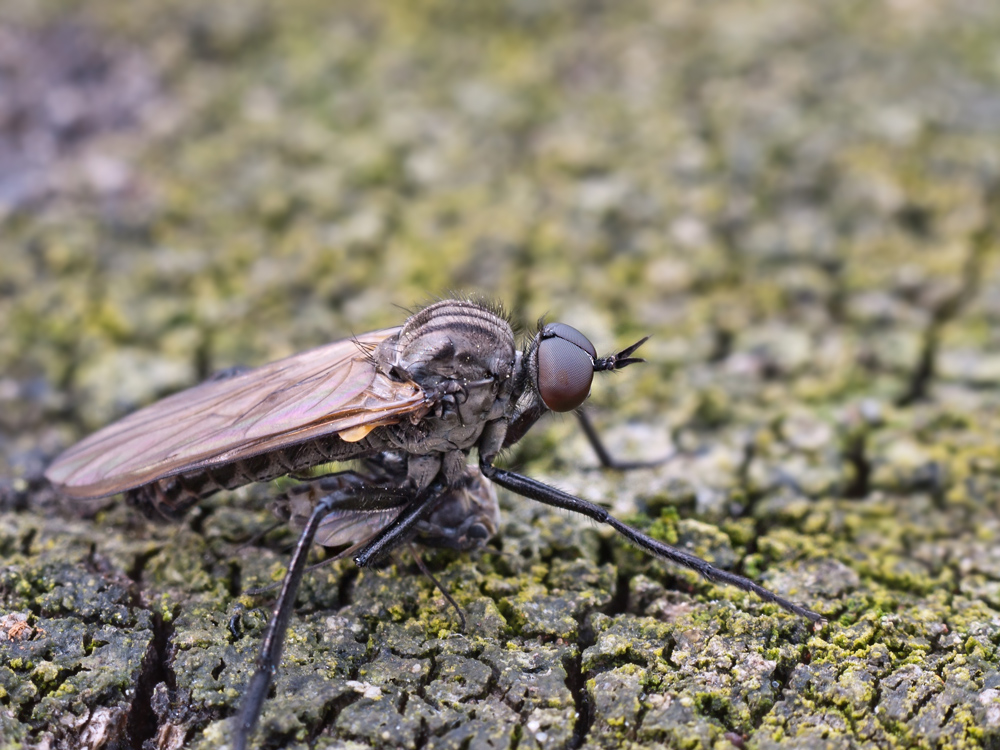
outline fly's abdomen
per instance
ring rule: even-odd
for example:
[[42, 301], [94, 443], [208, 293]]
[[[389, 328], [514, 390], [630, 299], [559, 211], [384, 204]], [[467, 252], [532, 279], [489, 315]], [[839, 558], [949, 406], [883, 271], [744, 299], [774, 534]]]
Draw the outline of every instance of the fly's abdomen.
[[333, 435], [242, 459], [164, 478], [127, 491], [125, 495], [128, 502], [149, 517], [178, 518], [199, 501], [221, 490], [231, 490], [251, 483], [268, 481], [288, 474], [305, 471], [320, 464], [358, 458], [372, 452], [371, 443], [374, 435], [361, 441], [348, 443]]

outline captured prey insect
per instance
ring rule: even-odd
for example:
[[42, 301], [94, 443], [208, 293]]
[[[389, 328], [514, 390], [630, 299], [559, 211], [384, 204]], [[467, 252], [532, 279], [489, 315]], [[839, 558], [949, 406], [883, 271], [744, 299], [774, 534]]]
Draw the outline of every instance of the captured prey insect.
[[[632, 356], [645, 339], [603, 358], [583, 334], [564, 323], [543, 323], [523, 350], [518, 350], [510, 323], [498, 307], [472, 300], [441, 300], [411, 315], [402, 326], [346, 339], [245, 372], [206, 382], [146, 407], [103, 429], [61, 454], [46, 473], [61, 492], [80, 499], [120, 492], [146, 512], [175, 517], [210, 493], [305, 470], [332, 461], [358, 460], [358, 465], [286, 495], [280, 514], [304, 526], [287, 571], [234, 732], [234, 748], [246, 747], [281, 659], [283, 642], [311, 545], [316, 538], [326, 544], [353, 543], [353, 560], [367, 567], [410, 539], [467, 550], [480, 546], [496, 531], [495, 505], [486, 480], [528, 498], [608, 524], [631, 543], [660, 558], [693, 569], [708, 580], [737, 586], [808, 620], [821, 621], [823, 617], [773, 593], [754, 582], [652, 538], [614, 518], [605, 508], [494, 464], [499, 453], [516, 442], [547, 412], [577, 411], [589, 395], [594, 373], [616, 371], [644, 360]], [[583, 413], [576, 412], [603, 465], [614, 465]], [[478, 455], [477, 467], [466, 462], [473, 447]]]

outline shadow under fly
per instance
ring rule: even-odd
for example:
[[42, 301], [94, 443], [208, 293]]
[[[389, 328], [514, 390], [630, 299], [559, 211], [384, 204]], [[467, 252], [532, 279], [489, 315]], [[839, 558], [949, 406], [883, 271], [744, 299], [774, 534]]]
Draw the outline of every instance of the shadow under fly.
[[[721, 569], [624, 524], [602, 507], [495, 464], [500, 452], [517, 442], [547, 411], [574, 412], [587, 400], [595, 373], [616, 371], [643, 360], [632, 356], [645, 339], [603, 358], [578, 330], [561, 323], [543, 323], [520, 351], [508, 319], [499, 307], [472, 300], [442, 300], [412, 314], [401, 326], [338, 341], [252, 370], [230, 372], [148, 406], [103, 429], [67, 450], [50, 467], [45, 475], [62, 492], [74, 498], [92, 498], [119, 492], [147, 513], [176, 518], [197, 501], [217, 491], [298, 472], [332, 461], [359, 460], [358, 468], [337, 473], [287, 495], [279, 510], [302, 530], [283, 582], [233, 734], [234, 748], [246, 748], [280, 661], [287, 627], [312, 542], [350, 543], [355, 564], [367, 567], [413, 539], [459, 549], [480, 547], [498, 528], [488, 482], [548, 505], [578, 513], [611, 527], [631, 543], [657, 557], [691, 569], [711, 581], [735, 586], [813, 622], [823, 621], [821, 615], [777, 595], [746, 578]], [[632, 468], [613, 462], [582, 412], [576, 411], [601, 462], [610, 468]], [[479, 457], [477, 467], [467, 464], [473, 448]]]

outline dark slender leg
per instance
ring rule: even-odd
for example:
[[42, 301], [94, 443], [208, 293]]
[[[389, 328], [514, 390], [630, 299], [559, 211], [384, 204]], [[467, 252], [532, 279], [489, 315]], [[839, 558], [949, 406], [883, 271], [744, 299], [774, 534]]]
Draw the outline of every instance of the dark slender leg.
[[259, 531], [252, 536], [246, 541], [237, 547], [236, 550], [240, 551], [247, 547], [255, 545], [268, 534], [283, 524], [283, 521], [277, 521]]
[[[367, 540], [360, 542], [351, 546], [336, 554], [318, 563], [306, 567], [305, 573], [309, 573], [330, 565], [340, 560], [350, 556], [363, 547]], [[243, 591], [244, 595], [256, 597], [261, 596], [278, 588], [282, 585], [282, 582], [275, 582], [265, 586], [249, 588]]]
[[372, 483], [397, 483], [405, 477], [405, 465], [401, 465], [404, 472], [400, 477], [395, 477], [385, 470], [378, 462], [378, 457], [373, 457], [365, 460], [363, 464], [367, 471], [347, 470], [338, 470], [314, 475], [294, 473], [287, 474], [286, 476], [297, 481], [309, 483], [335, 478], [339, 480]]
[[389, 524], [376, 535], [353, 559], [359, 567], [368, 567], [381, 557], [390, 553], [398, 546], [408, 541], [416, 524], [433, 510], [443, 490], [440, 485], [435, 484], [423, 491]]
[[296, 473], [291, 473], [284, 476], [299, 482], [311, 482], [338, 476], [346, 472], [337, 471], [316, 475], [308, 475]]
[[434, 585], [455, 611], [460, 621], [460, 632], [466, 633], [466, 620], [463, 612], [455, 600], [428, 568], [417, 551], [415, 545], [411, 544], [410, 547], [411, 553], [418, 567], [421, 571]]
[[[381, 475], [371, 475], [354, 470], [344, 470], [311, 477], [299, 477], [295, 475], [287, 475], [303, 483], [290, 488], [289, 492], [303, 491], [298, 488], [305, 487], [311, 488], [317, 487], [322, 491], [330, 493], [344, 492], [352, 492], [353, 496], [360, 498], [364, 497], [372, 499], [387, 495], [400, 498], [406, 489], [401, 485], [405, 477], [390, 479]], [[344, 506], [338, 503], [338, 508]]]
[[[400, 508], [406, 505], [413, 499], [414, 491], [406, 481], [405, 476], [395, 480], [370, 476], [354, 471], [344, 471], [292, 486], [273, 504], [274, 513], [283, 521], [301, 522], [303, 513], [294, 518], [293, 509], [304, 501], [313, 508], [327, 496], [335, 497], [335, 501], [329, 512], [336, 511], [340, 513], [339, 520], [332, 521], [332, 528], [326, 531], [321, 538], [321, 544], [329, 539], [329, 534], [338, 526], [349, 527], [352, 522], [356, 522], [353, 532], [357, 532], [367, 524], [373, 535], [377, 527], [364, 521], [365, 515], [373, 519], [379, 512]], [[356, 541], [356, 537], [348, 540]]]
[[536, 396], [533, 401], [513, 419], [506, 431], [503, 442], [503, 449], [508, 448], [518, 442], [537, 421], [549, 411]]
[[619, 461], [610, 456], [587, 413], [581, 409], [577, 409], [575, 414], [588, 440], [595, 452], [603, 468], [621, 471], [654, 467], [667, 462], [677, 455], [676, 453], [659, 460], [645, 461]]
[[693, 570], [709, 581], [724, 583], [755, 594], [762, 599], [776, 604], [790, 612], [815, 622], [822, 622], [825, 618], [819, 614], [785, 599], [773, 593], [749, 579], [717, 568], [702, 559], [652, 538], [625, 524], [614, 517], [604, 508], [576, 497], [533, 479], [516, 473], [494, 467], [485, 461], [480, 461], [481, 472], [497, 484], [521, 495], [555, 507], [572, 511], [609, 525], [633, 544], [660, 558]]
[[244, 750], [259, 718], [262, 706], [281, 658], [288, 623], [294, 606], [295, 596], [305, 571], [307, 556], [320, 523], [333, 503], [321, 502], [315, 508], [298, 542], [285, 577], [258, 659], [258, 666], [248, 686], [233, 737], [234, 750]]
[[[306, 569], [308, 554], [318, 529], [324, 517], [337, 507], [351, 506], [368, 499], [385, 501], [385, 494], [400, 494], [406, 490], [398, 487], [383, 488], [353, 485], [322, 497], [314, 509], [298, 541], [281, 587], [261, 649], [256, 670], [248, 686], [233, 737], [233, 750], [245, 750], [261, 713], [261, 709], [281, 659], [287, 628], [294, 606], [296, 594]], [[365, 549], [371, 548], [394, 529], [394, 525], [390, 524], [379, 532], [365, 545]]]

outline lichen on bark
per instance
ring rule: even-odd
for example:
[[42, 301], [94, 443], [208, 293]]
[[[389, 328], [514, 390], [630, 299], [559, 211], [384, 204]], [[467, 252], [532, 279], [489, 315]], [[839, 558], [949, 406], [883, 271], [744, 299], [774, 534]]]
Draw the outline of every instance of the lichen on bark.
[[0, 65], [9, 84], [0, 139], [0, 747], [223, 747], [266, 626], [270, 599], [244, 592], [280, 580], [295, 535], [270, 525], [269, 501], [288, 484], [250, 487], [206, 499], [176, 525], [144, 520], [115, 499], [70, 504], [41, 479], [46, 462], [72, 442], [134, 408], [232, 365], [260, 363], [337, 338], [401, 322], [404, 307], [459, 289], [503, 299], [523, 332], [543, 313], [583, 330], [605, 354], [648, 333], [645, 365], [594, 382], [591, 410], [616, 456], [672, 460], [630, 473], [601, 472], [570, 418], [544, 421], [503, 459], [531, 475], [609, 507], [620, 517], [826, 615], [823, 628], [631, 550], [607, 530], [501, 492], [504, 519], [498, 539], [474, 557], [432, 551], [426, 560], [466, 614], [468, 630], [404, 552], [380, 569], [359, 571], [343, 560], [307, 575], [272, 696], [266, 703], [256, 746], [300, 748], [910, 747], [960, 749], [1000, 745], [1000, 150], [995, 51], [1000, 11], [988, 3], [803, 4], [798, 2], [475, 4], [447, 1], [362, 5], [339, 2], [87, 3], [14, 3], [0, 26]]

